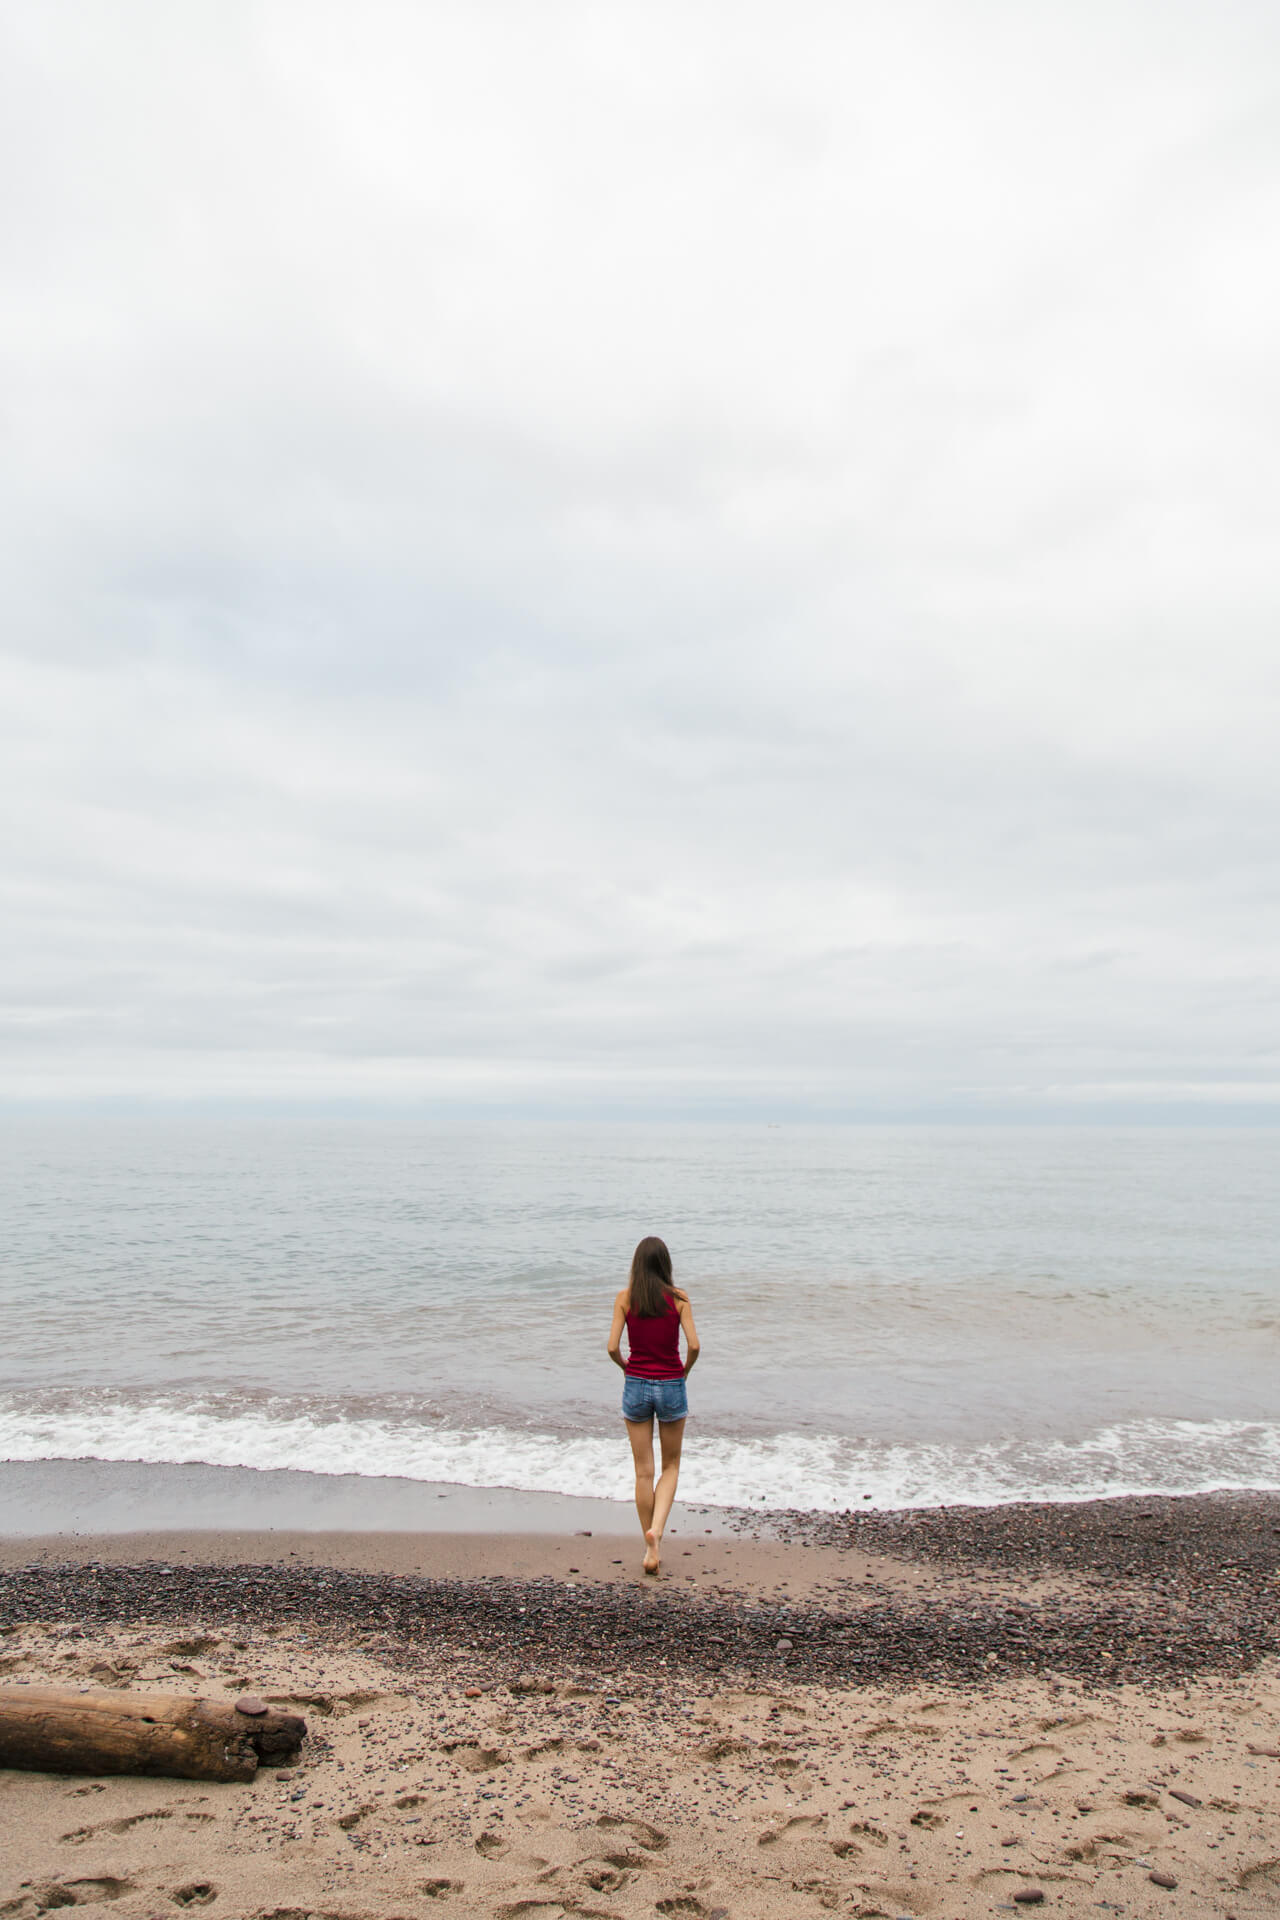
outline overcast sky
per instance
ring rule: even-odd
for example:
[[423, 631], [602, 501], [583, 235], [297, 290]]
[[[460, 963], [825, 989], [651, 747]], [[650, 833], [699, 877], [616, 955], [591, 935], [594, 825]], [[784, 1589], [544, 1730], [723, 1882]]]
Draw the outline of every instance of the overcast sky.
[[341, 1097], [673, 1113], [1280, 1113], [1280, 12], [1269, 0], [654, 4], [29, 2], [5, 7], [0, 62], [0, 808], [0, 1032], [8, 1097]]

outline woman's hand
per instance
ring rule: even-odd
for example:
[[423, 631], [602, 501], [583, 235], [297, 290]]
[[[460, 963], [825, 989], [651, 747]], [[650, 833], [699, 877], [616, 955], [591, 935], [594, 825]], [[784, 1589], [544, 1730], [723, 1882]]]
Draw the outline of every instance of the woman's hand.
[[700, 1351], [700, 1345], [690, 1303], [686, 1296], [681, 1303], [680, 1312], [681, 1326], [685, 1334], [687, 1350], [683, 1377], [687, 1378], [698, 1358]]
[[612, 1323], [608, 1340], [607, 1350], [610, 1360], [625, 1372], [625, 1364], [621, 1351], [621, 1339], [625, 1326], [627, 1295], [625, 1291], [619, 1293], [615, 1301]]

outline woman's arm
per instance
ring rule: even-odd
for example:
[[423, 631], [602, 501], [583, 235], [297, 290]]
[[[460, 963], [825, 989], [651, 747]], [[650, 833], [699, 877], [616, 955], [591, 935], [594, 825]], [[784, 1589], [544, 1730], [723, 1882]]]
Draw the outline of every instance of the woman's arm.
[[682, 1300], [680, 1308], [680, 1322], [686, 1338], [687, 1351], [684, 1372], [686, 1378], [697, 1361], [700, 1351], [700, 1345], [690, 1303], [686, 1295]]
[[625, 1290], [618, 1294], [615, 1301], [612, 1324], [609, 1335], [607, 1349], [610, 1360], [625, 1372], [625, 1364], [621, 1352], [621, 1341], [625, 1324], [627, 1305], [627, 1295]]

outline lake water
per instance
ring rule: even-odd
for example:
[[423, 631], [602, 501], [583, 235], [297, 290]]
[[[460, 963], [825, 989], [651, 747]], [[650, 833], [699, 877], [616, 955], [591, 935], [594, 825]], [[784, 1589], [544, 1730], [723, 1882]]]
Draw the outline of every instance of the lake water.
[[121, 1460], [281, 1469], [628, 1498], [619, 1375], [603, 1355], [612, 1299], [641, 1233], [661, 1232], [695, 1304], [704, 1353], [693, 1378], [682, 1497], [711, 1504], [838, 1509], [1280, 1485], [1280, 1134], [1273, 1130], [473, 1125], [395, 1119], [9, 1117], [0, 1122], [0, 1460]]

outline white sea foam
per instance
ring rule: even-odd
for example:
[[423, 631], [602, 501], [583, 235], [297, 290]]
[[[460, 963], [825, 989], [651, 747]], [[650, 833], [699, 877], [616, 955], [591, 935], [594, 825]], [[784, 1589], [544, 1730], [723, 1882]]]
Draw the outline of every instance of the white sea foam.
[[[1024, 1439], [974, 1445], [897, 1445], [847, 1437], [783, 1432], [757, 1439], [691, 1434], [682, 1474], [681, 1497], [703, 1505], [830, 1510], [1000, 1504], [1017, 1500], [1072, 1501], [1108, 1495], [1196, 1492], [1219, 1488], [1280, 1490], [1280, 1425], [1223, 1420], [1204, 1422], [1132, 1420], [1073, 1439]], [[64, 1397], [0, 1396], [0, 1460], [15, 1462], [82, 1459], [157, 1464], [193, 1464], [369, 1477], [629, 1499], [629, 1463], [619, 1435], [566, 1435], [497, 1426], [456, 1429], [405, 1416], [267, 1402], [248, 1405], [219, 1397], [105, 1395], [87, 1403]]]

